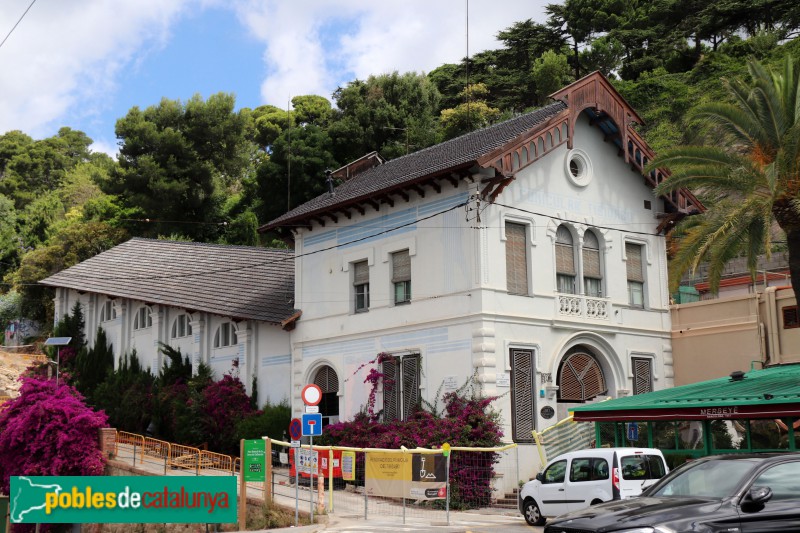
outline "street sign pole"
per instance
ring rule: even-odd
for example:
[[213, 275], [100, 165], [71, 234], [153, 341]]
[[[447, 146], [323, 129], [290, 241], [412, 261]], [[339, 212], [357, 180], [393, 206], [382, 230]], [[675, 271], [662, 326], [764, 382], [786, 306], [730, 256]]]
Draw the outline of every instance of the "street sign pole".
[[[313, 495], [314, 481], [314, 473], [312, 468], [310, 475], [309, 489], [310, 505], [310, 521], [312, 525], [314, 522], [314, 499]], [[309, 436], [310, 440], [310, 449], [313, 457], [314, 450], [313, 449], [313, 435]]]

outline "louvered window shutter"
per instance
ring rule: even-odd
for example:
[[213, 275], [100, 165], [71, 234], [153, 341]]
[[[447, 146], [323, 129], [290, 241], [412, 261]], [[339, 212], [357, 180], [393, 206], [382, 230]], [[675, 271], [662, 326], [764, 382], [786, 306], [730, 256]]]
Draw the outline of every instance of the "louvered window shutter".
[[506, 222], [505, 226], [506, 232], [506, 261], [507, 289], [509, 293], [527, 295], [529, 291], [528, 286], [527, 263], [526, 229], [525, 225]]
[[402, 358], [402, 373], [403, 385], [402, 389], [403, 403], [403, 408], [401, 416], [404, 420], [408, 419], [419, 403], [420, 399], [420, 384], [419, 380], [420, 370], [419, 366], [420, 358], [417, 354], [412, 356], [406, 356]]
[[584, 277], [599, 279], [601, 278], [600, 256], [599, 249], [599, 244], [596, 236], [591, 232], [586, 232], [584, 236], [584, 243], [582, 252]]
[[652, 360], [648, 358], [632, 358], [633, 372], [633, 395], [641, 394], [653, 391], [652, 370]]
[[399, 400], [400, 385], [397, 359], [393, 358], [382, 362], [383, 383], [383, 418], [385, 422], [396, 420], [399, 416]]
[[338, 376], [333, 368], [329, 366], [324, 366], [317, 372], [313, 383], [320, 387], [323, 393], [334, 393], [338, 392], [339, 388]]
[[511, 364], [512, 386], [511, 392], [512, 410], [512, 433], [514, 442], [533, 442], [532, 432], [535, 428], [534, 420], [535, 406], [535, 392], [533, 350], [511, 350]]
[[369, 270], [367, 261], [361, 261], [353, 264], [354, 274], [354, 285], [358, 285], [365, 284], [369, 282]]
[[628, 281], [633, 281], [642, 283], [644, 282], [642, 256], [642, 246], [640, 245], [630, 243], [626, 243], [625, 249], [627, 260], [627, 277]]
[[556, 248], [556, 268], [558, 274], [564, 274], [574, 276], [576, 273], [574, 258], [573, 242], [571, 233], [566, 227], [560, 226], [557, 231]]
[[392, 274], [392, 283], [407, 281], [411, 280], [411, 268], [409, 250], [398, 252], [392, 254], [392, 265], [393, 269]]

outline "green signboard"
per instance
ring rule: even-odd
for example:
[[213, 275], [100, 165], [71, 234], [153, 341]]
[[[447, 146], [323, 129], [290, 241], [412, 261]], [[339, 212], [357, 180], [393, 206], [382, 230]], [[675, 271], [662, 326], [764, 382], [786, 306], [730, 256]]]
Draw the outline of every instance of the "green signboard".
[[236, 523], [236, 478], [231, 476], [196, 477], [182, 476], [157, 477], [142, 476], [11, 476], [10, 481], [10, 523]]
[[265, 441], [262, 439], [255, 439], [251, 440], [244, 440], [244, 453], [242, 469], [245, 482], [264, 482], [266, 474], [266, 452]]

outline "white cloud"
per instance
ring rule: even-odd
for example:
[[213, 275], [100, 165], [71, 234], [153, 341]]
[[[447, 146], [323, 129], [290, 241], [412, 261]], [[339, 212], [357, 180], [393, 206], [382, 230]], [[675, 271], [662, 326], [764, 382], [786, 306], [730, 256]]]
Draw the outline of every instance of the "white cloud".
[[[48, 126], [67, 115], [90, 116], [101, 111], [115, 87], [114, 80], [122, 68], [131, 68], [137, 56], [151, 48], [163, 46], [167, 39], [170, 24], [185, 7], [187, 1], [135, 0], [105, 1], [101, 0], [84, 0], [80, 2], [39, 2], [34, 5], [0, 50], [0, 133], [13, 129], [20, 129], [36, 137], [50, 132]], [[19, 18], [29, 4], [28, 0], [13, 0], [0, 3], [0, 31], [4, 35]]]
[[[246, 31], [264, 45], [262, 101], [283, 107], [292, 96], [314, 93], [328, 97], [338, 87], [357, 77], [394, 71], [429, 71], [444, 63], [458, 62], [465, 54], [465, 0], [235, 0], [235, 4], [221, 0], [58, 0], [36, 2], [0, 51], [0, 134], [18, 128], [35, 137], [52, 135], [60, 125], [98, 121], [112, 107], [121, 73], [142, 68], [143, 60], [169, 46], [172, 28], [184, 16], [210, 8], [233, 8]], [[494, 35], [514, 22], [530, 18], [545, 20], [541, 9], [547, 0], [494, 0], [490, 2], [473, 0], [470, 4], [470, 53], [500, 46]], [[0, 5], [0, 40], [29, 5], [29, 0], [1, 0]], [[111, 132], [98, 134], [100, 151], [112, 151]]]
[[[267, 70], [262, 87], [262, 97], [265, 102], [283, 107], [289, 97], [302, 94], [317, 94], [329, 97], [335, 88], [355, 78], [363, 79], [370, 75], [394, 71], [429, 71], [444, 63], [456, 63], [466, 55], [466, 2], [462, 0], [415, 0], [372, 2], [360, 0], [300, 0], [292, 2], [277, 0], [244, 0], [237, 5], [237, 12], [242, 22], [254, 36], [265, 43], [264, 58]], [[494, 35], [515, 22], [529, 18], [544, 21], [543, 7], [547, 0], [495, 0], [491, 2], [477, 2], [473, 0], [469, 7], [469, 54], [500, 46]], [[322, 34], [333, 29], [339, 30], [335, 36]]]

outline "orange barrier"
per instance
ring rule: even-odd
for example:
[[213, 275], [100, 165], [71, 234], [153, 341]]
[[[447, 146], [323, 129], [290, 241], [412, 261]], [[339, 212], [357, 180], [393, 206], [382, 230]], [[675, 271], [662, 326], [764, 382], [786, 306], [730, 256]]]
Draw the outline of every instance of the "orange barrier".
[[170, 467], [191, 470], [207, 469], [216, 470], [227, 473], [235, 473], [240, 464], [240, 459], [228, 455], [202, 450], [196, 447], [177, 444], [140, 435], [121, 431], [117, 431], [115, 441], [115, 454], [118, 454], [118, 446], [121, 444], [134, 447], [139, 461], [144, 461], [146, 456], [159, 458], [165, 460], [165, 464]]

